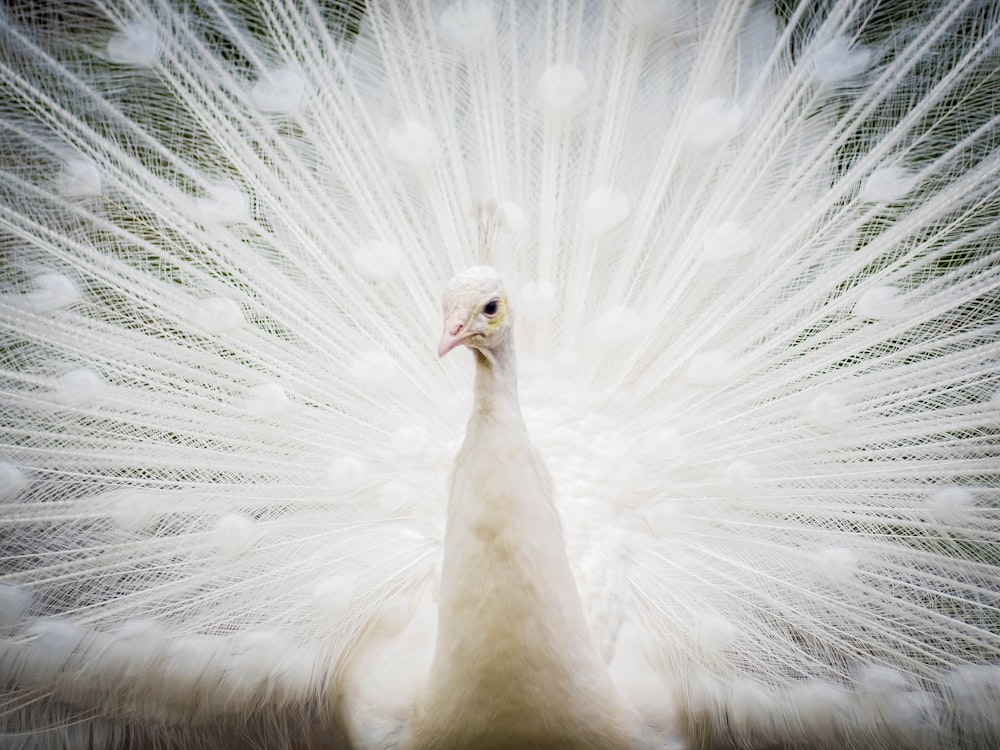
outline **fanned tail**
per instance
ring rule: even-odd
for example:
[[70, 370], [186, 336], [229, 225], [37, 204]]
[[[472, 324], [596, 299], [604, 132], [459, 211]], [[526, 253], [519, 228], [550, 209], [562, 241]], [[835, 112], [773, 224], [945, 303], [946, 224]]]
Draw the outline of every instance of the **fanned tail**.
[[[337, 743], [338, 679], [361, 643], [404, 633], [421, 601], [432, 600], [441, 553], [448, 467], [461, 438], [470, 388], [464, 363], [434, 357], [442, 283], [489, 246], [515, 299], [524, 418], [553, 475], [580, 594], [622, 691], [666, 738], [678, 712], [695, 742], [758, 746], [815, 743], [841, 747], [984, 747], [1000, 738], [1000, 578], [998, 489], [1000, 402], [1000, 14], [992, 2], [931, 2], [904, 15], [885, 2], [763, 5], [751, 2], [520, 3], [374, 3], [363, 14], [338, 4], [283, 2], [224, 4], [118, 3], [4, 10], [0, 20], [0, 500], [0, 722], [10, 743], [95, 746]], [[398, 741], [396, 716], [372, 728], [372, 746]], [[476, 202], [496, 213], [487, 236], [477, 235]]]

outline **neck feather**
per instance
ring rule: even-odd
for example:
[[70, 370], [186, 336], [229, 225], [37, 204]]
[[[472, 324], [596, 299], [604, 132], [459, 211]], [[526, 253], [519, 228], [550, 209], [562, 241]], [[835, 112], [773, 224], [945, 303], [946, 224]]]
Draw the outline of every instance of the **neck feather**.
[[483, 352], [477, 349], [473, 349], [476, 365], [476, 371], [474, 391], [475, 401], [473, 418], [477, 413], [486, 414], [510, 410], [519, 414], [517, 387], [516, 358], [514, 348], [509, 338], [493, 350]]
[[440, 591], [437, 643], [425, 694], [416, 719], [413, 748], [456, 746], [541, 748], [568, 747], [627, 748], [617, 696], [591, 637], [566, 554], [560, 521], [554, 505], [551, 478], [528, 437], [518, 407], [513, 343], [509, 338], [499, 347], [476, 355], [475, 405], [452, 474]]

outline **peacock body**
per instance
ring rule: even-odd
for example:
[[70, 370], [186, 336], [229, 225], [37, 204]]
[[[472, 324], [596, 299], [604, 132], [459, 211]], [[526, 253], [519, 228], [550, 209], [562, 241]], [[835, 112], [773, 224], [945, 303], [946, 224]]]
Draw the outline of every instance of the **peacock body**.
[[[987, 0], [762, 3], [736, 0], [373, 2], [365, 9], [323, 0], [231, 3], [98, 0], [0, 10], [0, 679], [2, 747], [460, 747], [524, 743], [501, 712], [475, 730], [496, 695], [550, 718], [549, 733], [606, 717], [611, 747], [988, 748], [1000, 742], [1000, 10]], [[475, 432], [484, 354], [436, 356], [441, 290], [454, 274], [485, 259], [500, 269], [517, 349], [516, 426]], [[504, 533], [529, 555], [469, 564]], [[499, 484], [524, 501], [513, 517], [484, 501]], [[478, 621], [462, 606], [485, 591], [496, 594]]]

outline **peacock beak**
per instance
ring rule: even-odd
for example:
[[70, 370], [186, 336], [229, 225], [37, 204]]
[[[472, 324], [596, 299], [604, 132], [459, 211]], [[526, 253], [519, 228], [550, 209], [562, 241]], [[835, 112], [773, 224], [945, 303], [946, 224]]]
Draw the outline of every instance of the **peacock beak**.
[[466, 322], [461, 318], [457, 316], [449, 316], [445, 322], [445, 328], [439, 343], [438, 350], [439, 357], [442, 357], [456, 347], [461, 344], [471, 335], [470, 331], [466, 329]]

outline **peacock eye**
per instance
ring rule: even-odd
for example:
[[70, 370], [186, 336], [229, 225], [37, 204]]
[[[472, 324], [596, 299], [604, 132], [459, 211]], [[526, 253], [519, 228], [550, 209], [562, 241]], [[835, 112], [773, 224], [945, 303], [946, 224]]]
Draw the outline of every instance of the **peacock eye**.
[[495, 299], [486, 303], [483, 309], [484, 314], [491, 317], [497, 314], [499, 307], [499, 300]]

